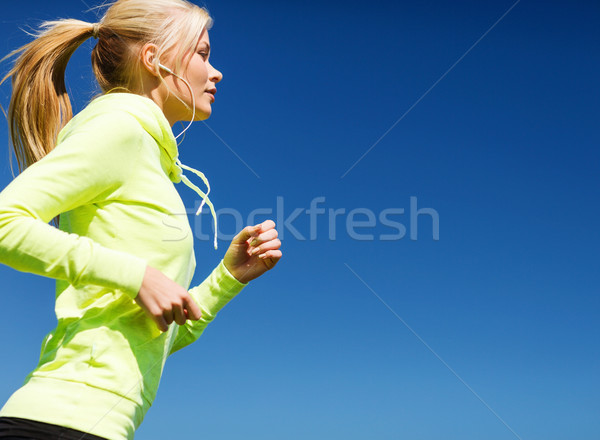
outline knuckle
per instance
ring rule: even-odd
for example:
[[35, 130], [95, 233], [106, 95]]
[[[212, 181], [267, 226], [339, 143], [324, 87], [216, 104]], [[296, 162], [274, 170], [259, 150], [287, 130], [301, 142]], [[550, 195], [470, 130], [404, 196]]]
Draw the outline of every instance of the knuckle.
[[171, 309], [171, 305], [170, 302], [163, 302], [159, 304], [159, 312], [161, 313], [172, 310]]

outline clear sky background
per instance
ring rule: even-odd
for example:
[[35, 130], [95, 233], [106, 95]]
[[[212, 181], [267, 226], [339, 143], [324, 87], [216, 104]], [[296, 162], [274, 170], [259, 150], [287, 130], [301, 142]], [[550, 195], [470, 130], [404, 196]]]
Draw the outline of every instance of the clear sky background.
[[[600, 4], [596, 1], [471, 0], [381, 1], [259, 1], [209, 0], [206, 5], [216, 20], [211, 37], [213, 64], [224, 73], [210, 120], [194, 124], [180, 150], [182, 161], [207, 173], [216, 207], [238, 210], [245, 221], [254, 208], [273, 211], [256, 219], [279, 218], [285, 256], [275, 270], [253, 283], [220, 313], [198, 342], [169, 358], [157, 398], [135, 438], [288, 439], [596, 439], [600, 438], [600, 333], [599, 132]], [[0, 401], [5, 401], [37, 363], [42, 338], [55, 327], [53, 281], [0, 267], [2, 291]], [[97, 21], [82, 0], [30, 1], [2, 3], [0, 51], [4, 54], [29, 40], [19, 28], [59, 17]], [[67, 73], [77, 111], [96, 93], [90, 66], [91, 39], [77, 52]], [[217, 252], [202, 234], [210, 231], [210, 217], [205, 215], [194, 225], [198, 266], [194, 283], [200, 283], [223, 256], [226, 239]], [[434, 239], [433, 217], [424, 211], [411, 226], [411, 196], [419, 209], [430, 208], [439, 215], [439, 240]], [[312, 226], [306, 211], [318, 196], [327, 212], [316, 216]], [[221, 235], [234, 234], [235, 218], [221, 216]], [[190, 209], [198, 204], [196, 195], [182, 185], [179, 191]], [[0, 163], [0, 186], [12, 180], [6, 159]], [[359, 209], [353, 220], [365, 222], [352, 233], [345, 227], [352, 210]], [[0, 101], [6, 107], [11, 87], [0, 87]], [[393, 209], [386, 223], [378, 217], [385, 209]], [[407, 232], [402, 239], [382, 240], [403, 230]], [[6, 123], [0, 125], [0, 138], [7, 142]], [[329, 210], [346, 210], [330, 221]], [[365, 209], [377, 216], [370, 225]]]

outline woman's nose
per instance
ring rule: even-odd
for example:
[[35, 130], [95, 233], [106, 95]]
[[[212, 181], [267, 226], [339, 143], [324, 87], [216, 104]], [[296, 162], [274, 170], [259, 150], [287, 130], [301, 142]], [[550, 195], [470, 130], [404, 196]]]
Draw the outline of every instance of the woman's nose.
[[210, 78], [212, 82], [217, 83], [221, 81], [223, 77], [222, 73], [211, 65]]

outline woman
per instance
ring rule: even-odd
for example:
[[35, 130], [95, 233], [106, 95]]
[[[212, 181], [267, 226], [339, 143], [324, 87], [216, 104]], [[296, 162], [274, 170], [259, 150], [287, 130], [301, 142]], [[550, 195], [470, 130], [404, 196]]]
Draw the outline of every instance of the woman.
[[[12, 140], [21, 173], [0, 195], [0, 262], [20, 270], [56, 278], [56, 306], [58, 325], [43, 341], [39, 363], [0, 411], [0, 438], [131, 439], [155, 397], [166, 357], [196, 340], [218, 311], [250, 281], [273, 267], [282, 256], [273, 221], [245, 228], [234, 238], [222, 261], [204, 282], [188, 291], [195, 267], [192, 232], [183, 205], [173, 183], [182, 181], [197, 190], [215, 215], [209, 198], [182, 174], [182, 168], [203, 175], [179, 162], [177, 144], [170, 127], [176, 122], [208, 119], [221, 73], [209, 63], [210, 44], [208, 30], [213, 22], [206, 11], [184, 0], [120, 0], [111, 5], [100, 23], [92, 24], [74, 20], [50, 22], [35, 40], [14, 53], [19, 55], [11, 72], [13, 90], [8, 116]], [[92, 36], [98, 40], [92, 54], [93, 71], [104, 93], [73, 118], [63, 78], [68, 59], [79, 45]], [[58, 217], [59, 230], [47, 223]]]

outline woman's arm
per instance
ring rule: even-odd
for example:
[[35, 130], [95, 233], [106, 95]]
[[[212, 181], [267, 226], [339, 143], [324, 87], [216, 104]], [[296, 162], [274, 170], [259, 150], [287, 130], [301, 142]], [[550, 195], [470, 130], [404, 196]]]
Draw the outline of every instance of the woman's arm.
[[93, 284], [120, 290], [133, 298], [137, 295], [146, 272], [146, 263], [143, 259], [127, 253], [107, 248], [86, 237], [61, 231], [47, 224], [53, 218], [76, 207], [109, 198], [118, 191], [127, 175], [127, 169], [135, 152], [126, 146], [135, 145], [137, 133], [133, 132], [125, 119], [126, 113], [116, 112], [112, 114], [103, 114], [86, 124], [85, 131], [74, 133], [40, 161], [30, 166], [0, 193], [0, 262], [18, 270], [64, 280], [74, 285]]
[[201, 318], [197, 321], [189, 321], [179, 327], [177, 335], [169, 354], [171, 354], [187, 346], [197, 340], [202, 334], [207, 326], [216, 317], [217, 313], [239, 293], [246, 285], [238, 281], [227, 269], [222, 261], [200, 285], [190, 289], [189, 293], [201, 310]]
[[233, 239], [224, 258], [208, 277], [198, 286], [191, 289], [190, 293], [195, 302], [200, 306], [202, 316], [199, 321], [189, 322], [179, 328], [178, 333], [170, 353], [171, 354], [190, 344], [199, 338], [209, 323], [215, 318], [216, 314], [244, 288], [248, 282], [260, 276], [274, 267], [282, 256], [280, 249], [281, 244], [273, 221], [268, 220], [259, 225], [246, 227]]
[[18, 270], [67, 281], [74, 286], [90, 284], [116, 289], [135, 299], [137, 303], [163, 332], [174, 321], [181, 325], [188, 319], [199, 320], [201, 313], [188, 291], [148, 264], [144, 259], [129, 253], [109, 248], [87, 237], [62, 231], [49, 225], [49, 221], [61, 213], [80, 206], [103, 202], [112, 198], [118, 199], [119, 192], [131, 174], [131, 168], [140, 162], [140, 136], [146, 136], [145, 132], [130, 114], [115, 109], [109, 113], [103, 113], [86, 122], [79, 131], [72, 133], [43, 159], [29, 167], [0, 193], [0, 262]]

